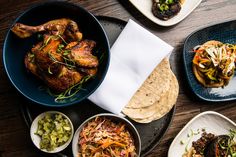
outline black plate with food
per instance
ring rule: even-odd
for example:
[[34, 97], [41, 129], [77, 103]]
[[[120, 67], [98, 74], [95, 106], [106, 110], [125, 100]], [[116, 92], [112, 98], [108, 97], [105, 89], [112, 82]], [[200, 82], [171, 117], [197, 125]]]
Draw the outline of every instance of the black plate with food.
[[219, 101], [236, 100], [236, 91], [235, 87], [236, 83], [235, 69], [236, 41], [236, 21], [230, 21], [228, 22], [222, 23], [207, 27], [194, 32], [188, 36], [184, 44], [183, 57], [186, 75], [190, 86], [195, 95], [204, 100], [211, 101]]
[[[141, 150], [141, 156], [145, 156], [156, 146], [164, 135], [168, 128], [170, 124], [175, 111], [175, 105], [167, 114], [160, 119], [147, 124], [140, 124], [130, 120], [136, 128], [141, 136], [141, 141], [142, 145]], [[108, 112], [104, 110], [87, 100], [86, 100], [79, 103], [79, 105], [75, 105], [68, 107], [60, 108], [57, 110], [67, 115], [71, 120], [74, 126], [74, 128], [78, 128], [86, 119], [96, 114]], [[97, 17], [103, 26], [108, 36], [111, 45], [112, 45], [126, 24], [126, 22], [121, 20], [109, 17]], [[22, 113], [26, 123], [30, 127], [32, 121], [36, 116], [45, 111], [51, 110], [55, 110], [55, 108], [43, 107], [25, 101], [21, 101], [20, 106], [21, 104]], [[71, 145], [66, 148], [63, 152], [58, 155], [64, 154], [68, 156], [72, 156]]]

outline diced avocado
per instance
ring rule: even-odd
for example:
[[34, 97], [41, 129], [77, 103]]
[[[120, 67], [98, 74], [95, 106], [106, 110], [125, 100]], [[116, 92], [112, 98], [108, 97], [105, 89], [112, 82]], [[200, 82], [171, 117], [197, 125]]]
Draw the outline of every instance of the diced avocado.
[[173, 0], [168, 0], [168, 4], [172, 4], [173, 2]]
[[53, 151], [55, 148], [60, 146], [64, 144], [68, 141], [71, 136], [71, 126], [68, 120], [60, 114], [47, 114], [47, 115], [38, 121], [38, 127], [36, 132], [34, 133], [37, 135], [41, 137], [40, 146], [41, 149], [45, 149], [48, 151]]

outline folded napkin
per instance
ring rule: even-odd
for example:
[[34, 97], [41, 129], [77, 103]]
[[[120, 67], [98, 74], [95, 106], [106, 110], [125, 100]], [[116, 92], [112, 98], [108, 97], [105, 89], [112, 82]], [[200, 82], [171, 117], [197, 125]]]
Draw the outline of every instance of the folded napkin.
[[129, 101], [142, 84], [151, 73], [154, 69], [161, 61], [161, 60], [172, 52], [173, 48], [169, 45], [136, 23], [132, 20], [129, 20], [127, 24], [113, 45], [111, 49], [111, 54], [110, 65], [106, 76], [104, 80], [97, 90], [89, 97], [91, 101], [104, 109], [116, 114], [119, 114], [126, 104], [127, 105]]

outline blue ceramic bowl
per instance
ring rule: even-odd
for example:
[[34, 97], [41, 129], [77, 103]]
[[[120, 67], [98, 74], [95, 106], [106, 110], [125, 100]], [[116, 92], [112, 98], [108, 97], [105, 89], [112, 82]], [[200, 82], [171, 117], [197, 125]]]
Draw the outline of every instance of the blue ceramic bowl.
[[223, 101], [236, 100], [236, 76], [234, 75], [232, 79], [230, 81], [228, 85], [223, 88], [206, 88], [201, 85], [196, 79], [193, 73], [192, 66], [192, 61], [195, 53], [193, 52], [193, 48], [198, 45], [200, 45], [210, 40], [217, 40], [226, 43], [236, 44], [236, 20], [232, 21], [231, 21], [218, 24], [211, 26], [206, 27], [196, 31], [189, 35], [185, 41], [184, 45], [183, 56], [184, 63], [186, 75], [190, 87], [195, 95], [201, 99], [208, 101], [218, 101], [216, 102]]
[[32, 47], [36, 42], [36, 35], [29, 38], [23, 39], [19, 38], [9, 30], [7, 34], [4, 42], [3, 51], [3, 62], [5, 70], [11, 82], [18, 91], [24, 96], [33, 102], [41, 105], [55, 107], [72, 105], [80, 102], [85, 99], [95, 91], [102, 82], [106, 74], [109, 65], [110, 53], [109, 42], [104, 30], [98, 20], [90, 13], [88, 11], [77, 5], [65, 2], [56, 1], [54, 2], [49, 2], [38, 5], [31, 8], [27, 10], [17, 18], [13, 24], [17, 22], [29, 25], [38, 25], [46, 22], [50, 20], [61, 18], [69, 18], [77, 22], [82, 33], [84, 38], [94, 40], [97, 44], [96, 48], [98, 51], [97, 55], [99, 59], [103, 54], [103, 61], [99, 65], [97, 74], [95, 78], [87, 83], [83, 86], [83, 90], [81, 90], [73, 97], [60, 102], [55, 102], [54, 97], [49, 95], [47, 91], [40, 89], [45, 84], [26, 70], [24, 63], [24, 59], [25, 55]]

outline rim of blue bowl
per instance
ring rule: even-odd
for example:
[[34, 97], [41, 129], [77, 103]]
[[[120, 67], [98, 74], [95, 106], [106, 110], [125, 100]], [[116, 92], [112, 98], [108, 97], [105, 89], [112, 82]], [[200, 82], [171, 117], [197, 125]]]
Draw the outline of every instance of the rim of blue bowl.
[[[19, 14], [17, 17], [10, 26], [9, 30], [8, 30], [4, 39], [3, 49], [2, 54], [2, 59], [5, 71], [11, 83], [17, 90], [20, 93], [26, 98], [31, 101], [37, 104], [49, 107], [64, 107], [68, 106], [73, 105], [80, 102], [84, 100], [88, 97], [100, 86], [104, 79], [108, 70], [110, 63], [110, 44], [106, 33], [103, 27], [96, 17], [89, 11], [77, 4], [67, 2], [63, 1], [52, 1], [48, 2], [40, 3], [34, 5], [30, 7], [26, 10]], [[5, 56], [6, 50], [6, 46], [7, 40], [11, 31], [12, 26], [22, 17], [31, 10], [41, 6], [46, 5], [55, 4], [69, 5], [73, 7], [76, 7], [82, 10], [91, 16], [98, 24], [102, 30], [105, 37], [106, 41], [108, 45], [108, 61], [107, 66], [103, 69], [105, 69], [104, 73], [104, 77], [102, 77], [96, 87], [92, 90], [88, 94], [84, 96], [80, 99], [75, 100], [71, 102], [63, 103], [59, 103], [56, 105], [52, 105], [49, 103], [45, 103], [37, 101], [28, 96], [19, 89], [12, 79], [7, 69], [6, 65]]]

